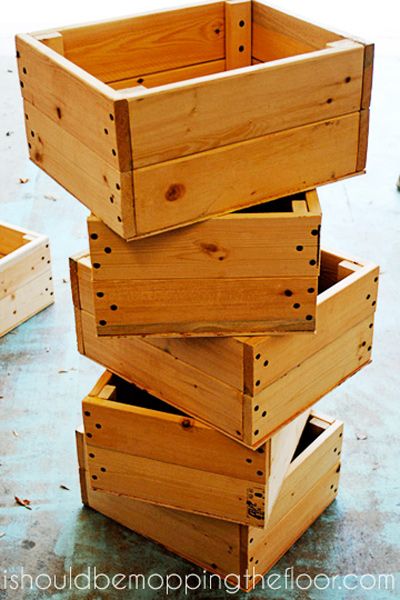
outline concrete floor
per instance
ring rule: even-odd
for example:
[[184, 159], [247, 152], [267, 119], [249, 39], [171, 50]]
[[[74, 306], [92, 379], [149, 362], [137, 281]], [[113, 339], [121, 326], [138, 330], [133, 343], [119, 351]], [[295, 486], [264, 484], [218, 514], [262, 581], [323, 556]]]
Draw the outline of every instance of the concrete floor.
[[[116, 572], [202, 574], [200, 570], [147, 540], [80, 506], [73, 431], [80, 421], [80, 401], [103, 370], [77, 354], [70, 292], [67, 256], [86, 247], [85, 218], [87, 212], [59, 186], [28, 162], [23, 131], [23, 121], [14, 61], [11, 55], [0, 57], [0, 218], [50, 235], [56, 294], [56, 304], [0, 340], [0, 537], [0, 565], [8, 577], [23, 566], [25, 572], [61, 574], [70, 567], [80, 571], [93, 564], [100, 570]], [[377, 45], [368, 175], [321, 188], [320, 193], [324, 213], [323, 246], [378, 262], [383, 267], [376, 324], [373, 364], [321, 401], [320, 410], [346, 421], [341, 488], [338, 499], [274, 568], [277, 574], [292, 566], [296, 573], [338, 575], [391, 573], [397, 578], [397, 591], [363, 591], [325, 590], [265, 592], [259, 589], [236, 597], [305, 600], [387, 599], [400, 597], [400, 473], [399, 464], [400, 314], [399, 310], [400, 276], [400, 196], [395, 184], [400, 168], [400, 77], [400, 37]], [[52, 598], [120, 598], [122, 592], [92, 593], [74, 591], [55, 594]], [[46, 597], [38, 592], [25, 593], [6, 591], [0, 570], [0, 599]], [[225, 591], [197, 591], [190, 596], [199, 600], [230, 598]], [[123, 598], [164, 598], [163, 592], [147, 591], [124, 593]], [[32, 500], [32, 511], [16, 505], [14, 495]], [[26, 184], [19, 184], [20, 176], [30, 179]], [[169, 596], [183, 599], [183, 591]]]

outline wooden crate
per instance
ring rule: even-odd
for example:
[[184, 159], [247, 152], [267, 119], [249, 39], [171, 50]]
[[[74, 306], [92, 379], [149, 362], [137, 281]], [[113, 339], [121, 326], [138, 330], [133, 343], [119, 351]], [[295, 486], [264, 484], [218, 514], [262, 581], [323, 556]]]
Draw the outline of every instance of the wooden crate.
[[373, 57], [373, 46], [321, 28], [256, 1], [237, 2], [226, 0], [128, 18], [20, 35], [16, 38], [19, 73], [31, 159], [66, 188], [125, 240], [145, 236], [307, 189], [365, 170]]
[[132, 383], [253, 448], [260, 446], [270, 435], [370, 361], [371, 355], [374, 313], [376, 307], [379, 269], [376, 265], [322, 251], [317, 312], [318, 329], [315, 335], [292, 334], [246, 338], [210, 338], [176, 339], [96, 337], [90, 262], [87, 253], [71, 260], [71, 278], [75, 308], [78, 345], [80, 352]]
[[266, 527], [262, 529], [249, 525], [241, 525], [201, 515], [197, 515], [99, 491], [95, 491], [91, 488], [85, 439], [81, 432], [77, 432], [77, 442], [83, 503], [126, 527], [159, 543], [177, 554], [209, 571], [215, 572], [224, 577], [240, 577], [242, 589], [249, 590], [260, 581], [256, 574], [265, 574], [295, 542], [336, 497], [338, 489], [343, 426], [339, 421], [313, 414], [306, 426], [303, 437], [292, 461]]
[[7, 333], [54, 302], [49, 241], [47, 237], [0, 221], [0, 337]]
[[268, 520], [294, 452], [298, 444], [311, 410], [305, 411], [256, 450], [249, 449], [216, 430], [194, 419], [137, 387], [106, 371], [83, 402], [83, 416], [91, 484], [93, 488], [199, 514], [263, 528]]
[[127, 243], [103, 223], [99, 218], [92, 216], [88, 221], [91, 261], [93, 266], [94, 304], [98, 335], [109, 335], [202, 336], [250, 335], [299, 331], [314, 331], [319, 267], [319, 237], [321, 213], [317, 192], [313, 190], [277, 200], [159, 235]]

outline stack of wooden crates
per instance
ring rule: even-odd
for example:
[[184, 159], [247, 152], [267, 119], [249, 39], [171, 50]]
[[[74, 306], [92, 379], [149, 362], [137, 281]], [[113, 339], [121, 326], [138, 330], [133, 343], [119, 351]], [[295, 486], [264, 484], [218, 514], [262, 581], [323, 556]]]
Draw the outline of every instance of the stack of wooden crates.
[[84, 432], [77, 433], [83, 502], [220, 576], [236, 573], [246, 591], [258, 583], [256, 573], [265, 573], [334, 499], [338, 489], [343, 423], [311, 411], [316, 401], [370, 361], [379, 269], [372, 264], [320, 249], [321, 213], [316, 186], [363, 172], [366, 163], [373, 46], [318, 27], [255, 1], [226, 0], [142, 16], [17, 36], [17, 53], [30, 157], [92, 211], [88, 221], [89, 251], [71, 259], [71, 276], [79, 351], [108, 369], [83, 402]]

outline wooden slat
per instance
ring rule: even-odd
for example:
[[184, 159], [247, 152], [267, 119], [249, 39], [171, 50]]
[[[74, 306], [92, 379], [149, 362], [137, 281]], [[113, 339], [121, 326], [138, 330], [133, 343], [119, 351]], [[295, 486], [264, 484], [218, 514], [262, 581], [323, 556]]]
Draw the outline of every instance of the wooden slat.
[[[88, 444], [88, 452], [95, 453], [95, 458], [88, 464], [92, 479], [91, 484], [93, 488], [108, 491], [112, 490], [116, 494], [145, 500], [145, 501], [175, 508], [197, 514], [211, 514], [215, 518], [263, 527], [264, 523], [264, 515], [262, 507], [262, 498], [252, 499], [259, 510], [252, 512], [244, 500], [249, 494], [249, 484], [245, 481], [176, 465], [95, 447]], [[264, 497], [264, 488], [261, 481], [259, 485], [253, 484], [250, 489]], [[183, 482], [183, 487], [176, 482]], [[103, 466], [105, 472], [100, 471]]]
[[[309, 211], [305, 202], [293, 201], [294, 208], [289, 212], [269, 212], [269, 207], [275, 210], [273, 202], [260, 206], [259, 212], [245, 213], [235, 213], [169, 232], [130, 243], [122, 239], [99, 219], [93, 216], [88, 219], [88, 228], [92, 263], [100, 264], [101, 268], [94, 270], [93, 275], [96, 281], [116, 280], [134, 280], [207, 278], [298, 277], [317, 277], [316, 268], [309, 260], [318, 260], [318, 236], [311, 233], [319, 230], [321, 218], [317, 211]], [[298, 204], [304, 204], [305, 210], [299, 219]]]
[[121, 79], [140, 73], [148, 73], [224, 58], [224, 2], [212, 2], [206, 4], [98, 23], [61, 29], [63, 37], [66, 57], [96, 77], [105, 81]]
[[[148, 409], [135, 404], [136, 397], [140, 395], [140, 391], [132, 389], [131, 394], [119, 392], [119, 401], [102, 400], [99, 395], [86, 397], [83, 403], [85, 433], [90, 431], [91, 437], [89, 443], [92, 448], [102, 448], [170, 464], [182, 466], [212, 474], [218, 474], [247, 481], [249, 487], [253, 484], [261, 484], [269, 475], [269, 446], [261, 453], [251, 450], [204, 424], [183, 414], [179, 415], [169, 413], [164, 410], [151, 410], [151, 398]], [[289, 463], [297, 444], [300, 434], [285, 429], [281, 434], [281, 440], [286, 439], [288, 448], [281, 448], [281, 455], [289, 454]], [[294, 443], [289, 443], [290, 437], [294, 437]], [[258, 476], [257, 472], [263, 472], [263, 477]], [[102, 428], [96, 428], [94, 424], [100, 424]], [[182, 485], [177, 480], [175, 485]]]
[[40, 111], [97, 154], [108, 164], [123, 171], [128, 171], [131, 167], [130, 142], [126, 108], [126, 102], [113, 90], [75, 65], [67, 59], [29, 35], [21, 34], [16, 37], [19, 74], [23, 97]]
[[[317, 330], [315, 336], [297, 336], [291, 335], [260, 338], [254, 341], [252, 358], [248, 358], [249, 362], [253, 361], [253, 373], [249, 369], [245, 384], [246, 390], [251, 394], [257, 393], [269, 386], [279, 378], [296, 367], [300, 363], [299, 356], [303, 361], [314, 354], [320, 352], [323, 347], [332, 342], [350, 329], [373, 313], [377, 297], [379, 268], [373, 264], [363, 267], [349, 262], [347, 271], [340, 276], [338, 272], [343, 261], [335, 264], [333, 278], [328, 289], [318, 295], [316, 316]], [[325, 277], [327, 272], [329, 253], [322, 252], [321, 277]], [[349, 273], [349, 269], [352, 265], [354, 269]]]
[[362, 171], [365, 169], [367, 161], [368, 139], [369, 130], [369, 126], [370, 110], [362, 110], [360, 113], [359, 145], [359, 151], [357, 161], [357, 171]]
[[225, 59], [221, 59], [175, 69], [146, 74], [141, 73], [134, 77], [110, 82], [107, 82], [113, 89], [118, 90], [122, 93], [125, 91], [124, 88], [137, 87], [143, 85], [147, 88], [151, 88], [176, 82], [221, 72], [225, 71]]
[[251, 60], [252, 44], [251, 40], [252, 26], [252, 4], [251, 0], [225, 0], [225, 49], [226, 69], [229, 70], [243, 67], [251, 64]]
[[101, 157], [62, 127], [49, 118], [29, 102], [25, 100], [24, 104], [26, 132], [30, 145], [30, 156], [33, 161], [100, 217], [106, 220], [119, 235], [134, 235], [133, 195], [131, 173], [121, 173], [116, 167], [109, 164]]
[[269, 436], [282, 424], [312, 404], [371, 361], [372, 330], [369, 326], [373, 321], [373, 312], [370, 317], [360, 323], [338, 338], [266, 388], [253, 399], [253, 408], [256, 404], [259, 408], [255, 413], [253, 425], [254, 429], [252, 438], [253, 442], [258, 439], [262, 441], [265, 437]]
[[227, 147], [135, 170], [134, 175], [137, 231], [141, 234], [208, 217], [245, 206], [316, 186], [356, 172], [358, 148], [359, 112], [343, 117], [260, 137]]
[[[94, 282], [96, 317], [99, 335], [173, 335], [195, 336], [236, 335], [240, 334], [253, 335], [267, 332], [276, 333], [291, 331], [314, 331], [315, 297], [306, 291], [315, 284], [315, 278], [281, 278], [224, 279], [174, 279], [142, 280], [139, 285], [134, 281], [113, 280]], [[285, 291], [290, 287], [294, 297], [285, 296]]]
[[[191, 81], [172, 84], [139, 96], [128, 98], [131, 124], [132, 154], [135, 168], [141, 167], [266, 135], [270, 133], [299, 126], [349, 113], [360, 109], [364, 50], [361, 44], [348, 42], [306, 56], [286, 59], [267, 64], [250, 66], [237, 72], [228, 72]], [[233, 103], [233, 97], [241, 100]]]
[[365, 110], [369, 109], [371, 99], [372, 83], [373, 74], [374, 54], [374, 44], [369, 43], [365, 45], [364, 52], [363, 79], [362, 97], [361, 108]]
[[342, 36], [271, 7], [257, 1], [252, 1], [253, 41], [252, 55], [263, 61], [269, 61], [281, 58], [300, 54], [323, 48], [330, 42], [342, 39]]

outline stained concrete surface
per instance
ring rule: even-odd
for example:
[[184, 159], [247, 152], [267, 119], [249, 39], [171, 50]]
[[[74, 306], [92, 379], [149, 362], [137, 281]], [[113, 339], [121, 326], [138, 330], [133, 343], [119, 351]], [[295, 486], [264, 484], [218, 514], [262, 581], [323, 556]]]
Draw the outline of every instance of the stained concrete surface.
[[[85, 217], [88, 212], [54, 182], [28, 161], [23, 131], [23, 119], [14, 59], [9, 55], [0, 58], [0, 219], [50, 235], [57, 303], [0, 340], [0, 599], [46, 597], [45, 592], [11, 592], [4, 578], [16, 572], [62, 574], [72, 567], [75, 573], [95, 565], [100, 572], [202, 574], [198, 568], [80, 505], [73, 432], [80, 420], [80, 402], [103, 369], [77, 354], [70, 292], [67, 256], [86, 247]], [[254, 600], [264, 598], [298, 600], [387, 599], [400, 597], [400, 476], [399, 463], [400, 315], [399, 311], [400, 255], [400, 196], [395, 186], [400, 167], [400, 37], [380, 38], [377, 51], [367, 175], [319, 189], [323, 210], [323, 246], [380, 263], [382, 271], [375, 331], [374, 362], [319, 403], [319, 410], [346, 421], [340, 497], [272, 570], [281, 575], [291, 566], [295, 573], [338, 575], [354, 574], [394, 574], [397, 582], [397, 590], [296, 590], [264, 591], [257, 587], [252, 593], [233, 596]], [[148, 589], [134, 592], [53, 592], [54, 599], [96, 598], [165, 598], [165, 592]], [[225, 591], [198, 590], [189, 596], [200, 600], [232, 597]], [[15, 504], [14, 496], [31, 499], [31, 511]], [[178, 599], [186, 597], [181, 589], [168, 597]], [[19, 177], [30, 179], [26, 184], [19, 183]]]

